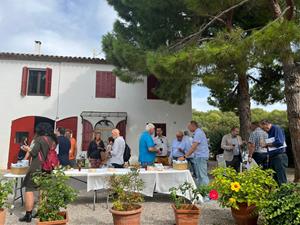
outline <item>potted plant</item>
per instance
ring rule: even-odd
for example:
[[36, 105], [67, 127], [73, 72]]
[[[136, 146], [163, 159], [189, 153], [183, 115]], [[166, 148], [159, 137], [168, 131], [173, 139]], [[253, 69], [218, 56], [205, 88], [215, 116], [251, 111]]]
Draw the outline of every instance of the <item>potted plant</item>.
[[194, 186], [190, 183], [186, 182], [176, 187], [174, 187], [170, 189], [170, 196], [174, 203], [172, 206], [175, 216], [176, 225], [196, 225], [199, 223], [200, 215], [200, 208], [195, 204], [200, 201], [199, 200], [201, 195], [206, 196], [210, 191], [209, 187], [207, 186], [201, 186], [198, 188], [194, 188]]
[[282, 224], [280, 225], [300, 224], [300, 184], [291, 183], [287, 184], [280, 185], [280, 188], [270, 194], [266, 201], [263, 204], [261, 213], [265, 224], [273, 225]]
[[238, 173], [232, 168], [224, 168], [218, 167], [211, 172], [214, 177], [214, 179], [211, 184], [219, 193], [219, 197], [218, 199], [222, 207], [230, 207], [231, 209], [232, 215], [238, 225], [257, 225], [258, 215], [259, 209], [260, 209], [264, 200], [269, 196], [271, 192], [275, 190], [277, 186], [277, 184], [273, 178], [273, 170], [263, 170], [259, 167], [254, 167], [248, 170]]
[[113, 175], [109, 178], [109, 182], [110, 196], [112, 196], [112, 201], [113, 205], [110, 211], [113, 216], [114, 225], [139, 225], [141, 218], [142, 207], [139, 203], [143, 202], [143, 195], [139, 192], [143, 191], [144, 183], [139, 176], [139, 170], [132, 170], [128, 173], [123, 175]]
[[13, 190], [13, 182], [6, 179], [1, 179], [0, 182], [0, 224], [5, 224], [6, 213], [4, 208], [8, 206], [6, 202], [9, 194], [12, 194]]
[[49, 173], [41, 172], [35, 173], [33, 179], [35, 183], [39, 186], [40, 194], [38, 209], [38, 213], [39, 219], [37, 222], [38, 225], [45, 225], [49, 224], [56, 225], [60, 225], [67, 224], [68, 220], [68, 216], [66, 211], [61, 211], [61, 207], [62, 208], [66, 209], [67, 205], [75, 200], [77, 196], [77, 191], [75, 190], [67, 184], [69, 177], [65, 175], [64, 170], [60, 168]]

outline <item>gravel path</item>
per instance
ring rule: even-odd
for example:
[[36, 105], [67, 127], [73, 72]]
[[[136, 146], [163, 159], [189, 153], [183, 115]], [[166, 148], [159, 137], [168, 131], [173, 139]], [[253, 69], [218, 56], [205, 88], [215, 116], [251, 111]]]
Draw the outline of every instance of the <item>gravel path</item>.
[[[96, 209], [94, 212], [92, 208], [93, 196], [92, 198], [92, 193], [85, 193], [83, 190], [76, 201], [68, 207], [69, 218], [70, 220], [69, 225], [109, 225], [113, 224], [111, 215], [109, 211], [106, 207], [106, 199], [104, 194], [100, 194], [98, 202], [96, 205]], [[171, 208], [171, 203], [168, 196], [157, 194], [152, 198], [146, 198], [143, 204], [142, 225], [173, 225], [175, 222], [173, 212]], [[214, 201], [203, 203], [202, 207], [200, 224], [207, 225], [230, 225], [234, 224], [231, 214], [229, 209], [223, 209], [218, 206], [218, 203]], [[7, 213], [6, 225], [10, 225], [27, 224], [18, 222], [18, 218], [24, 213], [23, 208], [18, 203], [12, 215]], [[34, 220], [31, 224], [35, 224]]]

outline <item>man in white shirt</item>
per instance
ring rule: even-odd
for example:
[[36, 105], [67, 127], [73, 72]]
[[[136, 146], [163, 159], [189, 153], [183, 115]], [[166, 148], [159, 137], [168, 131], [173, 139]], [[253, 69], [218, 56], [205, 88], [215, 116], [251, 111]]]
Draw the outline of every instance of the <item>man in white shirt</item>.
[[124, 156], [125, 146], [125, 141], [123, 137], [121, 136], [120, 135], [120, 131], [117, 129], [113, 129], [112, 132], [112, 136], [114, 139], [114, 141], [111, 152], [111, 157], [109, 161], [109, 164], [115, 168], [123, 168], [124, 163], [123, 154]]
[[157, 128], [156, 131], [157, 136], [154, 138], [154, 142], [156, 146], [157, 149], [159, 150], [156, 157], [156, 163], [161, 163], [165, 166], [169, 165], [168, 160], [169, 162], [168, 158], [169, 154], [170, 154], [168, 141], [166, 137], [164, 135], [163, 137], [163, 132], [161, 128]]

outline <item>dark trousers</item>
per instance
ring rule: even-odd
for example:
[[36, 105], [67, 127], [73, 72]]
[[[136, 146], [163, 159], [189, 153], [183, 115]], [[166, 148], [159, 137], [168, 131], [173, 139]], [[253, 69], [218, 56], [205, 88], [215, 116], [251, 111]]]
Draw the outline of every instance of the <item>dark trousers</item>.
[[124, 168], [124, 166], [119, 164], [113, 163], [112, 162], [112, 166], [115, 168]]
[[226, 161], [226, 165], [227, 167], [231, 167], [234, 168], [238, 173], [240, 170], [241, 156], [239, 155], [235, 156], [234, 156], [232, 161]]
[[288, 158], [286, 154], [287, 153], [281, 153], [270, 157], [269, 162], [269, 167], [275, 171], [274, 178], [279, 185], [284, 184], [282, 183], [287, 183], [286, 169], [288, 166]]
[[254, 152], [252, 158], [253, 156], [253, 158], [258, 165], [263, 167], [265, 170], [268, 166], [267, 157], [267, 153], [262, 153]]

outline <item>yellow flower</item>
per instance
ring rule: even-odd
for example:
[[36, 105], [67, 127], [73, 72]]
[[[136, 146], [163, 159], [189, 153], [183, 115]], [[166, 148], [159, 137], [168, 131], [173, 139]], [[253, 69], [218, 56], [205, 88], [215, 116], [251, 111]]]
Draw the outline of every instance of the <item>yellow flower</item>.
[[240, 190], [241, 186], [238, 182], [232, 182], [231, 185], [231, 190], [236, 191], [234, 192], [238, 192]]
[[231, 204], [232, 204], [236, 203], [236, 199], [234, 198], [229, 198], [230, 205]]

